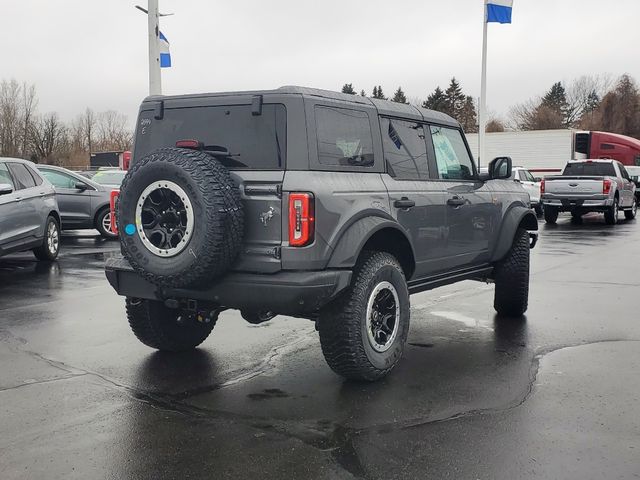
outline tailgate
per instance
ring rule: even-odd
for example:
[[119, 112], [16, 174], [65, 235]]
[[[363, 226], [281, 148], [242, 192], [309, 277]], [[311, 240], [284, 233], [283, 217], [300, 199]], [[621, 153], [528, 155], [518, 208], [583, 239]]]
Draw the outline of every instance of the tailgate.
[[571, 196], [576, 195], [580, 196], [599, 195], [603, 195], [603, 183], [604, 177], [588, 177], [556, 176], [558, 177], [545, 178], [545, 194], [557, 195], [560, 196], [564, 195]]
[[230, 174], [239, 187], [244, 209], [244, 229], [243, 246], [234, 265], [232, 270], [263, 273], [272, 273], [281, 270], [282, 216], [282, 183], [284, 175], [284, 171], [255, 171], [233, 170]]

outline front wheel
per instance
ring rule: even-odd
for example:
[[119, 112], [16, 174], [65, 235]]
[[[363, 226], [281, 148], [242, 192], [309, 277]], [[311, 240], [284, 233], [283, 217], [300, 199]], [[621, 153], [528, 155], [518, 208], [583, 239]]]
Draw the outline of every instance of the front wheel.
[[631, 209], [627, 210], [626, 209], [624, 213], [625, 215], [625, 219], [630, 220], [631, 220], [635, 219], [637, 212], [637, 204], [634, 200], [634, 202]]
[[42, 245], [34, 249], [33, 252], [37, 259], [41, 261], [53, 261], [58, 257], [60, 244], [60, 227], [55, 217], [49, 216], [45, 224], [44, 237]]
[[545, 206], [544, 209], [544, 218], [546, 223], [551, 224], [555, 224], [557, 221], [558, 215], [559, 213], [557, 207]]
[[500, 316], [519, 317], [525, 313], [528, 307], [529, 282], [530, 254], [529, 236], [527, 231], [523, 229], [518, 229], [511, 248], [504, 259], [495, 266], [494, 275], [495, 284], [494, 307]]
[[96, 228], [100, 233], [104, 238], [114, 239], [119, 237], [113, 230], [112, 218], [112, 214], [109, 208], [105, 208], [100, 211], [96, 217]]
[[147, 346], [163, 351], [179, 352], [193, 349], [203, 342], [209, 335], [218, 317], [206, 318], [188, 314], [179, 309], [172, 309], [165, 306], [163, 302], [126, 297], [126, 312], [131, 329], [139, 340]]
[[618, 220], [619, 206], [619, 201], [617, 196], [614, 200], [614, 204], [606, 211], [604, 215], [606, 224], [613, 225], [617, 224]]
[[402, 268], [395, 257], [385, 252], [365, 252], [356, 266], [351, 286], [340, 298], [322, 310], [318, 322], [318, 327], [322, 351], [329, 366], [338, 374], [349, 379], [364, 381], [374, 381], [387, 375], [399, 361], [402, 355], [409, 329], [410, 305], [408, 288]]

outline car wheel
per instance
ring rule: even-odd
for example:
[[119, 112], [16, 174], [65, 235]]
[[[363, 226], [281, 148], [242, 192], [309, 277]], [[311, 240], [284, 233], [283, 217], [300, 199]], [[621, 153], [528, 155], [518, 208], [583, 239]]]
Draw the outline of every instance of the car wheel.
[[323, 353], [328, 364], [338, 374], [349, 379], [365, 381], [374, 381], [387, 375], [399, 361], [402, 355], [409, 329], [410, 305], [408, 288], [402, 268], [395, 257], [385, 252], [365, 252], [356, 266], [351, 286], [340, 298], [322, 310], [318, 322], [319, 335]]
[[614, 200], [614, 204], [606, 211], [604, 215], [606, 224], [613, 225], [617, 224], [618, 220], [619, 206], [619, 201], [617, 196]]
[[546, 223], [550, 224], [554, 224], [557, 222], [558, 214], [559, 213], [557, 208], [555, 207], [546, 206], [544, 209], [544, 218]]
[[43, 261], [53, 261], [58, 257], [60, 245], [60, 227], [57, 221], [53, 216], [49, 216], [45, 225], [44, 236], [43, 242], [41, 246], [32, 250], [37, 259]]
[[244, 215], [240, 192], [229, 171], [218, 161], [206, 152], [177, 148], [162, 148], [142, 157], [129, 171], [123, 181], [118, 201], [117, 221], [123, 254], [137, 273], [151, 283], [165, 287], [183, 287], [195, 285], [205, 285], [228, 270], [242, 246]]
[[624, 213], [627, 220], [631, 220], [635, 219], [637, 212], [637, 203], [634, 201], [631, 209], [625, 211]]
[[527, 231], [523, 229], [518, 229], [515, 236], [512, 246], [504, 259], [497, 263], [494, 272], [495, 289], [494, 300], [494, 308], [500, 316], [519, 317], [528, 309], [529, 277], [530, 253], [529, 236]]
[[112, 231], [112, 214], [109, 208], [102, 208], [96, 217], [96, 228], [104, 238], [114, 239], [118, 237], [118, 235]]
[[196, 314], [188, 314], [181, 310], [168, 308], [162, 302], [150, 300], [126, 297], [126, 311], [130, 327], [138, 339], [147, 346], [163, 351], [179, 352], [193, 349], [202, 343], [210, 334], [217, 320], [217, 314], [213, 317], [202, 317], [200, 322]]

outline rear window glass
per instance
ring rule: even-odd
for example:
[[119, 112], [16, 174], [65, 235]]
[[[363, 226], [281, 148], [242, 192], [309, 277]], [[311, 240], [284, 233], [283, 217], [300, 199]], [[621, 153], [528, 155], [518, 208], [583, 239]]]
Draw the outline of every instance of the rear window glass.
[[120, 185], [124, 179], [126, 172], [99, 172], [95, 174], [92, 178], [92, 180], [102, 185]]
[[563, 172], [563, 176], [616, 176], [616, 173], [613, 164], [609, 163], [591, 162], [582, 162], [578, 163], [568, 163]]
[[351, 166], [372, 167], [374, 162], [372, 132], [368, 115], [366, 112], [341, 108], [316, 106], [315, 113], [318, 148], [318, 160], [321, 165], [338, 166]]
[[136, 160], [158, 148], [175, 146], [178, 140], [196, 140], [202, 143], [210, 153], [217, 153], [216, 158], [229, 169], [261, 169], [270, 170], [283, 168], [285, 163], [286, 149], [286, 110], [283, 104], [264, 104], [261, 115], [252, 115], [252, 105], [195, 107], [171, 109], [166, 107], [162, 120], [155, 119], [153, 110], [141, 112], [137, 128], [134, 153]]

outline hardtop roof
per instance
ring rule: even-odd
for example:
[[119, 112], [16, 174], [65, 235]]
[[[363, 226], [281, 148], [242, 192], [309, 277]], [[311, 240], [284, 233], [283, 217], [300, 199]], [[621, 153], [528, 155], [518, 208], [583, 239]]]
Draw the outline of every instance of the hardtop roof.
[[307, 97], [317, 97], [349, 103], [364, 105], [371, 105], [376, 108], [380, 115], [401, 117], [459, 127], [459, 123], [450, 116], [440, 112], [419, 107], [408, 104], [403, 104], [386, 100], [374, 99], [369, 97], [313, 88], [296, 86], [284, 86], [277, 89], [248, 91], [206, 93], [163, 96], [152, 96], [145, 98], [144, 102], [149, 102], [161, 100], [170, 100], [193, 99], [226, 96], [285, 95], [301, 95]]

